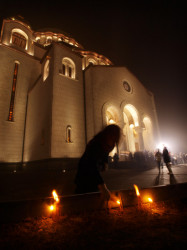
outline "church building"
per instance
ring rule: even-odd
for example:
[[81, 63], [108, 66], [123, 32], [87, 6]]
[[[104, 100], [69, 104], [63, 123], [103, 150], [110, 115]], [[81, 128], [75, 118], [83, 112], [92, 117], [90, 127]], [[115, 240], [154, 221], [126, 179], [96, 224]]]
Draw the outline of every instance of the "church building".
[[95, 52], [86, 50], [72, 37], [64, 33], [59, 33], [52, 30], [34, 31], [23, 18], [8, 18], [3, 20], [0, 42], [0, 163], [26, 163], [47, 160], [52, 161], [56, 159], [60, 161], [80, 158], [84, 151], [88, 141], [105, 126], [112, 123], [119, 125], [122, 130], [122, 135], [120, 147], [116, 150], [121, 160], [125, 154], [146, 150], [154, 151], [159, 134], [157, 116], [153, 94], [124, 66], [114, 65], [108, 58]]

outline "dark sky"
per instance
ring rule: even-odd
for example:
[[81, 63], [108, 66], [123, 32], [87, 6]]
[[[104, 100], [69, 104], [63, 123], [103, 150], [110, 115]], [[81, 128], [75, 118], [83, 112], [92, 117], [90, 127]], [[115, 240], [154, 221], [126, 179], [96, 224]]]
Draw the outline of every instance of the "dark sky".
[[[88, 50], [94, 51], [107, 57], [117, 66], [126, 66], [148, 89], [154, 93], [159, 122], [162, 141], [167, 143], [170, 150], [174, 152], [187, 151], [187, 90], [187, 79], [186, 49], [187, 41], [186, 37], [187, 23], [184, 1], [134, 1], [136, 0], [120, 1], [116, 0], [111, 3], [107, 1], [88, 0], [86, 4], [84, 1], [51, 1], [49, 2], [41, 0], [35, 1], [21, 1], [10, 1], [0, 6], [0, 12], [1, 24], [3, 18], [9, 17], [17, 15], [21, 15], [30, 23], [31, 27], [34, 31], [48, 27], [60, 29], [71, 35]], [[26, 5], [28, 2], [31, 6]]]

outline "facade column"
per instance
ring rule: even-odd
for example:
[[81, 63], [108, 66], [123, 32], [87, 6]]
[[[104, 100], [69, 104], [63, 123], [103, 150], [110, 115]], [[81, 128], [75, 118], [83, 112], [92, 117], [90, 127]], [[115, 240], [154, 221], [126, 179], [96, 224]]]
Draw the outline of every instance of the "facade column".
[[139, 126], [137, 127], [135, 127], [136, 132], [138, 133], [139, 145], [140, 151], [143, 151], [144, 150], [144, 146], [143, 133], [143, 128]]

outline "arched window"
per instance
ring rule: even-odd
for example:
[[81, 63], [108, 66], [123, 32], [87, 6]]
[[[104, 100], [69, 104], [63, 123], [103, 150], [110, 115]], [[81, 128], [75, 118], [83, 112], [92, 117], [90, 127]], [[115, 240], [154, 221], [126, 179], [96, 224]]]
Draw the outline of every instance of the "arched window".
[[62, 74], [68, 77], [75, 79], [76, 72], [75, 71], [75, 66], [74, 62], [69, 58], [65, 57], [62, 59]]
[[[113, 124], [117, 124], [119, 120], [118, 117], [117, 112], [113, 106], [111, 106], [107, 108], [105, 116], [106, 116], [106, 121], [107, 125]], [[113, 150], [109, 153], [109, 156], [113, 157], [117, 152], [118, 154], [118, 149], [116, 145]]]
[[89, 58], [88, 61], [88, 66], [89, 64], [96, 65], [97, 65], [97, 61], [95, 59], [91, 58]]
[[137, 111], [133, 105], [129, 104], [128, 103], [125, 107], [126, 110], [128, 110], [128, 113], [129, 111], [132, 117], [134, 122], [134, 126], [136, 127], [139, 126], [138, 112]]
[[43, 76], [43, 81], [45, 81], [49, 75], [49, 60], [50, 59], [46, 60], [44, 67]]
[[69, 124], [66, 128], [66, 142], [68, 143], [72, 143], [72, 137], [71, 139], [72, 135], [72, 129], [70, 125]]
[[13, 29], [12, 32], [11, 38], [10, 42], [15, 45], [26, 50], [28, 49], [28, 37], [26, 33], [20, 29]]

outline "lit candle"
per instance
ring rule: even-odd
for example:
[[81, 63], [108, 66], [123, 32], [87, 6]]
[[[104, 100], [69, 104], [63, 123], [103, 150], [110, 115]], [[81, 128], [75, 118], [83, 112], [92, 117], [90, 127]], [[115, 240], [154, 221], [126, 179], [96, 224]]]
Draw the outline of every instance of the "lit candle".
[[54, 191], [53, 189], [52, 193], [54, 201], [53, 204], [49, 205], [48, 208], [50, 212], [50, 214], [53, 218], [57, 218], [57, 217], [59, 214], [59, 204], [60, 200], [55, 189]]
[[117, 199], [116, 203], [120, 205], [121, 204], [119, 199], [118, 201]]
[[141, 209], [142, 208], [142, 204], [139, 190], [138, 186], [134, 184], [135, 191], [137, 196], [138, 202], [138, 208]]
[[152, 198], [148, 197], [148, 202], [152, 203], [153, 202]]
[[123, 209], [123, 204], [120, 196], [119, 199], [116, 200], [116, 202], [119, 206], [121, 212]]
[[54, 211], [54, 207], [55, 209], [54, 205], [50, 205], [49, 208], [49, 209], [51, 212]]

